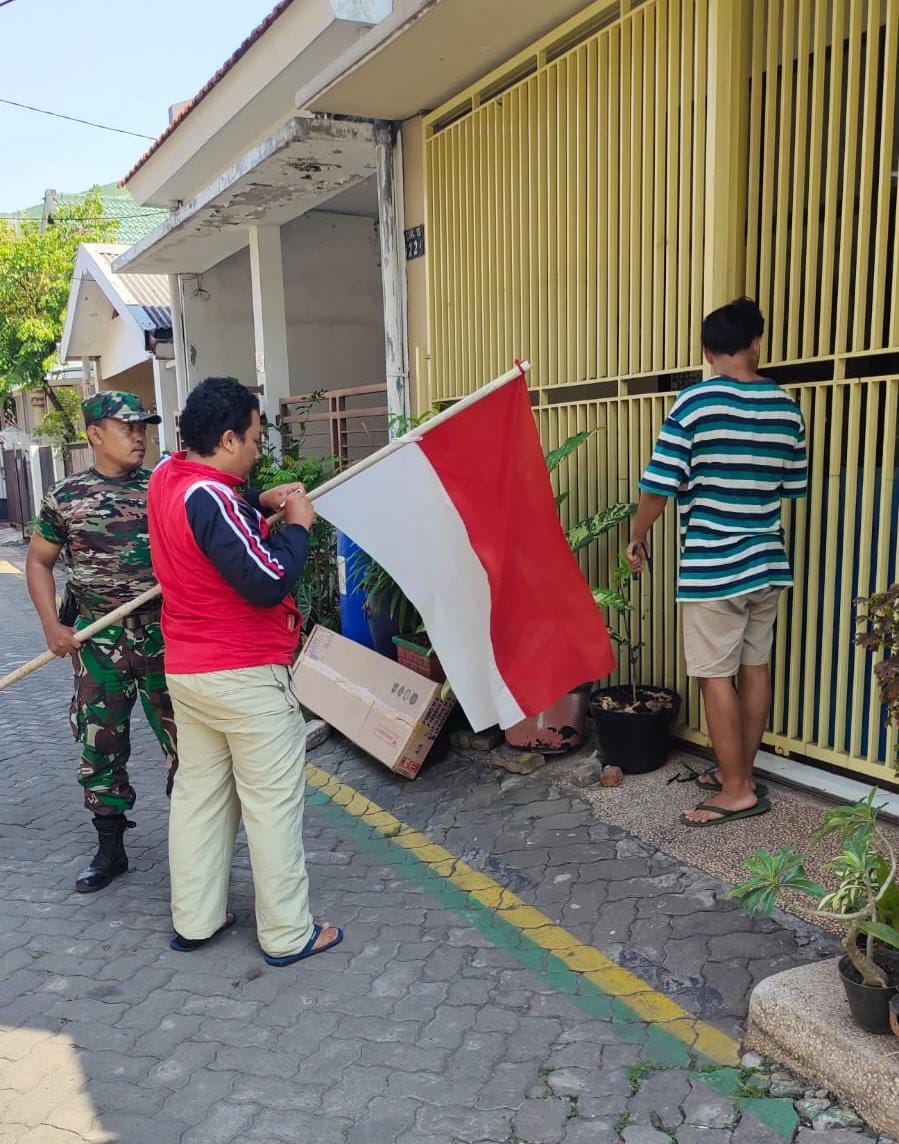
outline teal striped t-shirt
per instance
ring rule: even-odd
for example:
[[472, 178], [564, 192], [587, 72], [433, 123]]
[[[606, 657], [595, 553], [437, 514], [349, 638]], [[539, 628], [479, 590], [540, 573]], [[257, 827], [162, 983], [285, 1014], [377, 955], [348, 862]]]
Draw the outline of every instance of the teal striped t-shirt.
[[793, 584], [781, 523], [781, 498], [800, 498], [807, 494], [807, 463], [804, 422], [799, 406], [772, 380], [740, 381], [721, 376], [702, 381], [682, 391], [666, 419], [639, 487], [646, 492], [678, 498], [681, 543], [677, 596], [678, 601], [726, 599], [769, 587]]

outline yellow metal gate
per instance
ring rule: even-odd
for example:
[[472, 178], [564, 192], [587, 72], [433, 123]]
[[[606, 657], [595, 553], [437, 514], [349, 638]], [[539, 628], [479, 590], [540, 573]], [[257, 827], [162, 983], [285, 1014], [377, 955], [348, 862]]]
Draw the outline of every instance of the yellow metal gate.
[[[896, 745], [871, 685], [871, 656], [855, 646], [852, 600], [897, 577], [896, 417], [899, 404], [899, 116], [897, 112], [899, 0], [628, 0], [596, 3], [425, 119], [429, 329], [423, 401], [447, 401], [471, 391], [522, 355], [532, 359], [535, 414], [547, 448], [583, 427], [598, 431], [559, 475], [574, 492], [562, 511], [571, 519], [636, 494], [638, 477], [674, 392], [701, 374], [699, 327], [703, 311], [741, 292], [757, 296], [768, 318], [767, 367], [799, 399], [807, 419], [811, 456], [809, 500], [784, 507], [797, 588], [783, 599], [774, 660], [775, 694], [770, 745], [871, 776], [885, 776]], [[641, 585], [646, 679], [677, 685], [686, 698], [684, 735], [703, 740], [700, 707], [682, 666], [675, 604], [676, 522], [670, 511], [654, 534], [654, 574]], [[606, 581], [620, 538], [587, 551], [583, 566], [592, 584]]]

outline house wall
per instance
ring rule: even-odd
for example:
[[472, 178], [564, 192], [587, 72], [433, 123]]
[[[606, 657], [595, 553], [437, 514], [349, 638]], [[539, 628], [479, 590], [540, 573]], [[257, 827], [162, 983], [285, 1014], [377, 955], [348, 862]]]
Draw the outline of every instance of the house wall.
[[104, 333], [99, 352], [102, 376], [105, 380], [149, 360], [149, 356], [144, 345], [143, 333], [128, 317], [117, 316], [104, 324]]
[[319, 389], [331, 389], [384, 383], [385, 371], [383, 308], [377, 227], [375, 219], [315, 211], [296, 220], [282, 229], [282, 250], [288, 330], [288, 351], [291, 393], [307, 393]]
[[[427, 364], [428, 330], [427, 305], [427, 259], [422, 256], [406, 262], [407, 294], [407, 321], [409, 356], [410, 388], [413, 404], [413, 413], [422, 413], [428, 406], [427, 382]], [[422, 117], [418, 116], [402, 124], [403, 168], [404, 228], [409, 229], [425, 223], [424, 132]], [[430, 236], [425, 233], [425, 249]]]
[[[284, 227], [281, 234], [291, 393], [299, 394], [323, 389], [384, 382], [383, 310], [376, 225], [374, 219], [314, 211]], [[245, 248], [200, 276], [182, 277], [188, 382], [191, 389], [207, 376], [232, 376], [248, 387], [257, 384], [249, 254]]]
[[[152, 360], [148, 358], [143, 362], [112, 376], [104, 375], [99, 388], [103, 391], [120, 390], [138, 394], [145, 409], [156, 411], [156, 400]], [[160, 458], [159, 433], [159, 426], [147, 425], [147, 453], [145, 459], [146, 467], [152, 467]]]
[[217, 265], [201, 276], [182, 275], [182, 290], [184, 321], [186, 332], [186, 359], [189, 389], [193, 388], [207, 376], [233, 376], [244, 385], [255, 386], [256, 380], [249, 255], [248, 249], [243, 249]]

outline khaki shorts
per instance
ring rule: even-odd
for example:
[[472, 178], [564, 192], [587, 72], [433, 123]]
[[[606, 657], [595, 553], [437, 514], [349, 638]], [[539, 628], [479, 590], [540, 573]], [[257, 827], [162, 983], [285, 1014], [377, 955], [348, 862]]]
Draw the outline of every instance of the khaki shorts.
[[768, 664], [772, 649], [774, 624], [781, 588], [768, 587], [757, 591], [729, 599], [687, 602], [682, 603], [684, 647], [688, 675], [697, 678], [729, 678], [737, 675], [741, 665], [756, 666]]

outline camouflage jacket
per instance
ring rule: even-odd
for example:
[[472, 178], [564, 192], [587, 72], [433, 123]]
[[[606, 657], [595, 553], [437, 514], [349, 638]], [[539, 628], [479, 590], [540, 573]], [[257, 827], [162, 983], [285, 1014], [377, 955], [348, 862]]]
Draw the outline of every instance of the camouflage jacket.
[[150, 563], [146, 502], [150, 470], [140, 468], [122, 478], [105, 477], [92, 469], [74, 475], [57, 484], [44, 498], [35, 525], [35, 532], [51, 543], [62, 547], [72, 589], [84, 609], [96, 615], [129, 601], [156, 583]]

